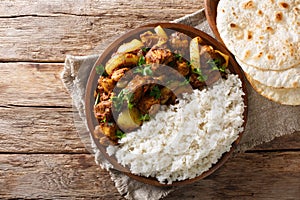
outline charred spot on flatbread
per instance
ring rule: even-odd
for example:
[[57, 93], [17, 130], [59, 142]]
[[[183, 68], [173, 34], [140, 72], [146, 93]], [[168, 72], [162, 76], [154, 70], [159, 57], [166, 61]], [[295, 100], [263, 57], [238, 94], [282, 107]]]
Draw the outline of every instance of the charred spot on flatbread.
[[275, 13], [275, 22], [279, 22], [283, 21], [283, 13], [279, 11]]
[[279, 6], [282, 8], [287, 9], [289, 8], [289, 4], [285, 2], [279, 2]]

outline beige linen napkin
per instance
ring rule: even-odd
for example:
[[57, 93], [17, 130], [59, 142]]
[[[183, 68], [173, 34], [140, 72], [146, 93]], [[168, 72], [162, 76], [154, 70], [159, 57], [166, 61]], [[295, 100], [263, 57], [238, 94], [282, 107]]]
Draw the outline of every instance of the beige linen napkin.
[[[95, 161], [103, 168], [108, 170], [115, 185], [121, 195], [127, 199], [138, 200], [158, 200], [177, 188], [166, 187], [168, 188], [161, 188], [141, 183], [130, 178], [118, 171], [113, 169], [111, 165], [105, 159], [90, 138], [90, 134], [87, 128], [84, 107], [84, 101], [85, 89], [88, 77], [91, 70], [98, 57], [97, 55], [85, 56], [72, 56], [70, 55], [66, 57], [64, 69], [61, 75], [62, 81], [72, 97], [74, 108], [74, 123], [78, 131], [80, 137], [86, 147], [90, 152], [95, 154]], [[264, 98], [255, 92], [249, 84], [247, 84], [248, 95], [248, 120], [244, 134], [240, 143], [235, 153], [247, 150], [259, 144], [273, 140], [276, 137], [293, 133], [300, 130], [300, 106], [285, 106], [270, 101]], [[174, 22], [187, 24], [195, 27], [211, 35], [213, 35], [206, 21], [203, 9], [197, 12], [174, 21]]]

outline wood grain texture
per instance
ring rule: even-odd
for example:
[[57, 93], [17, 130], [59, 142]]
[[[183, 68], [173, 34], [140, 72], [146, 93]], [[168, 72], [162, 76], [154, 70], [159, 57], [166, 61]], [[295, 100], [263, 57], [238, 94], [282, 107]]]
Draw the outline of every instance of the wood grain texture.
[[23, 106], [37, 106], [70, 107], [72, 106], [72, 102], [69, 95], [63, 85], [60, 76], [60, 74], [63, 68], [63, 63], [56, 64], [22, 63], [0, 63], [0, 72], [1, 76], [0, 83], [0, 106], [8, 106], [12, 105]]
[[192, 1], [183, 0], [177, 1], [172, 0], [160, 1], [147, 1], [137, 0], [132, 3], [120, 0], [114, 1], [94, 1], [90, 0], [66, 1], [33, 1], [29, 5], [27, 1], [15, 2], [6, 0], [1, 3], [0, 16], [0, 61], [30, 61], [53, 62], [63, 62], [64, 58], [66, 54], [81, 55], [93, 54], [98, 52], [103, 42], [109, 38], [119, 36], [126, 31], [146, 23], [151, 23], [164, 21], [167, 22], [193, 12], [203, 7], [201, 1], [192, 0]]
[[64, 108], [55, 108], [21, 107], [9, 107], [7, 108], [0, 108], [0, 117], [1, 115], [0, 124], [0, 152], [3, 153], [73, 153], [87, 153], [87, 152], [79, 137], [73, 122], [73, 114], [72, 109]]
[[[138, 0], [134, 1], [126, 0], [68, 0], [64, 1], [56, 0], [49, 1], [45, 0], [2, 0], [0, 8], [0, 161], [0, 199], [91, 199], [116, 200], [123, 199], [117, 191], [112, 182], [108, 173], [97, 166], [92, 155], [87, 152], [78, 136], [73, 120], [72, 102], [59, 77], [63, 66], [63, 62], [66, 54], [81, 55], [94, 54], [105, 48], [104, 42], [144, 23], [169, 21], [191, 13], [203, 7], [203, 1], [193, 0], [158, 0], [148, 1]], [[188, 186], [181, 188], [171, 194], [166, 199], [234, 199], [297, 199], [300, 195], [300, 168], [299, 151], [300, 147], [299, 132], [297, 134], [281, 137], [269, 143], [261, 145], [246, 153], [237, 155], [229, 160], [224, 166], [211, 176], [204, 180]]]
[[176, 199], [256, 199], [297, 199], [300, 195], [300, 183], [299, 152], [286, 152], [284, 153], [276, 153], [242, 154], [237, 157], [230, 160], [218, 171], [208, 178], [193, 185], [181, 188], [166, 198], [167, 200]]
[[59, 155], [61, 154], [47, 155], [43, 154], [27, 155], [11, 154], [13, 155], [0, 155], [0, 198], [8, 199], [9, 198], [24, 198], [33, 199], [31, 198], [59, 199], [63, 198], [65, 199], [82, 198], [86, 199], [93, 198], [101, 199], [105, 200], [110, 199], [122, 199], [122, 198], [114, 187], [109, 175], [106, 171], [100, 169], [95, 163], [92, 155]]
[[[33, 198], [54, 199], [63, 198], [67, 199], [80, 198], [90, 199], [91, 198], [116, 200], [122, 198], [115, 189], [111, 180], [107, 172], [95, 165], [92, 155], [63, 155], [59, 154], [49, 155], [40, 154], [28, 155], [10, 154], [12, 155], [0, 155], [0, 186], [0, 196], [3, 198]], [[243, 154], [231, 159], [215, 173], [205, 179], [188, 186], [183, 187], [170, 194], [166, 199], [183, 199], [187, 200], [198, 199], [222, 199], [226, 198], [233, 199], [292, 199], [300, 195], [300, 170], [299, 166], [300, 158], [298, 152], [287, 152], [283, 153], [263, 153]], [[266, 184], [266, 180], [273, 180], [273, 181]]]

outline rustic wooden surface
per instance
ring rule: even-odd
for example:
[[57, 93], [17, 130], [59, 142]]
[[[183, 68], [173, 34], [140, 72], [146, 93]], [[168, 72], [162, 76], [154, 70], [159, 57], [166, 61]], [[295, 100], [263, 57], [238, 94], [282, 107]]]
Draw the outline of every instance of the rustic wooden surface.
[[[137, 0], [133, 1], [127, 0], [74, 0], [59, 1], [33, 0], [29, 1], [19, 0], [2, 0], [0, 8], [0, 156], [0, 199], [36, 198], [41, 199], [123, 199], [114, 186], [108, 173], [96, 165], [92, 155], [85, 149], [78, 136], [73, 121], [73, 112], [71, 100], [60, 79], [64, 59], [66, 54], [85, 55], [98, 52], [104, 48], [100, 44], [104, 41], [145, 23], [164, 21], [169, 21], [191, 13], [203, 7], [203, 2], [194, 0], [161, 0], [147, 1]], [[170, 194], [166, 199], [222, 199], [226, 198], [235, 199], [297, 199], [300, 195], [300, 132], [293, 135], [281, 137], [232, 158], [213, 175], [190, 186], [183, 187]]]

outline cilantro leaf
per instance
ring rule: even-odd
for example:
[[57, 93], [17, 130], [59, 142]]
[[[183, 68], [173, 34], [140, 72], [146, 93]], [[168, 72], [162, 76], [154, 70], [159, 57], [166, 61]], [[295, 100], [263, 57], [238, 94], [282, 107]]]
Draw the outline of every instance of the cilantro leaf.
[[135, 104], [130, 101], [126, 103], [128, 103], [128, 105], [127, 105], [129, 109], [132, 109], [133, 108]]
[[186, 78], [184, 82], [180, 83], [179, 86], [185, 86], [189, 84], [190, 83], [189, 79]]
[[182, 61], [182, 57], [183, 58], [181, 54], [177, 53], [175, 53], [174, 56], [178, 61]]
[[103, 120], [100, 121], [104, 123], [107, 121], [106, 117], [105, 116]]
[[210, 65], [212, 70], [220, 70], [218, 71], [223, 72], [225, 73], [226, 66], [222, 66], [221, 64], [221, 60], [219, 59], [211, 59], [207, 61], [207, 65], [208, 64]]
[[209, 78], [205, 75], [203, 75], [201, 69], [197, 68], [196, 67], [193, 71], [193, 73], [197, 74], [198, 75], [197, 79], [202, 82], [204, 82]]
[[134, 71], [134, 73], [139, 73], [145, 76], [149, 75], [149, 76], [153, 75], [153, 72], [150, 65], [144, 65], [142, 66], [138, 66]]
[[199, 75], [197, 79], [202, 82], [205, 82], [208, 78], [208, 76], [206, 75], [200, 75], [202, 76]]
[[148, 114], [144, 114], [146, 115], [141, 115], [140, 120], [143, 121], [149, 121], [150, 119], [150, 115]]
[[99, 65], [95, 67], [96, 72], [98, 75], [102, 75], [106, 76], [107, 74], [105, 70], [105, 67], [103, 65]]
[[127, 101], [128, 107], [130, 109], [132, 109], [134, 105], [132, 102], [133, 97], [133, 93], [128, 90], [126, 88], [122, 90], [121, 90], [119, 94], [116, 96], [114, 96], [111, 98], [113, 103], [114, 107], [118, 113], [120, 111], [123, 105], [123, 102], [126, 101]]
[[138, 66], [140, 66], [146, 64], [146, 61], [144, 56], [140, 56], [138, 62]]
[[150, 94], [150, 96], [154, 97], [155, 99], [159, 99], [161, 96], [161, 92], [158, 86], [156, 85], [151, 89]]
[[143, 47], [142, 50], [145, 54], [147, 52], [152, 48], [144, 47]]
[[116, 131], [116, 136], [118, 139], [122, 139], [122, 138], [126, 137], [126, 134], [119, 130]]

